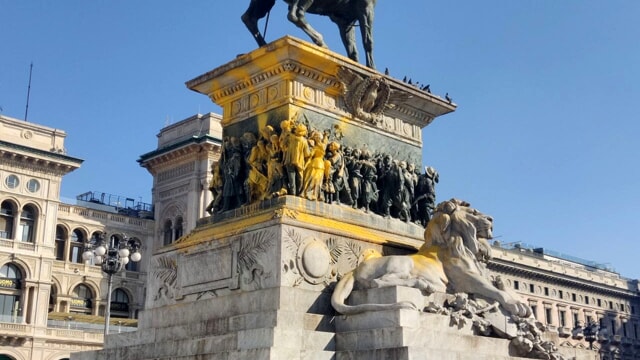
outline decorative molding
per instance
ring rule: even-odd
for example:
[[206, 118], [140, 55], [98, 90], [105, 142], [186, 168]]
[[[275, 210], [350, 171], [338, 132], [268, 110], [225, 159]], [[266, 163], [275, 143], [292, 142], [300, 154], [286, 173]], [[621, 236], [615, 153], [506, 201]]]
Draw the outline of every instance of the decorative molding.
[[272, 219], [279, 219], [284, 218], [297, 219], [299, 212], [294, 210], [284, 207], [282, 208], [276, 209], [273, 214]]
[[[190, 163], [184, 164], [159, 173], [157, 174], [158, 184], [167, 180], [173, 180], [177, 178], [190, 175], [195, 169], [195, 163], [191, 161]], [[161, 195], [162, 197], [162, 192]]]

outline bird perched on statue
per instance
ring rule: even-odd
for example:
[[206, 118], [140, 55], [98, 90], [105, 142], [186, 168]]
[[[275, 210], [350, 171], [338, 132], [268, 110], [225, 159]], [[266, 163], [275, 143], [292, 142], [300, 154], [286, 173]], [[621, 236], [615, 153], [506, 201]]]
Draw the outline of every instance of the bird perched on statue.
[[402, 81], [406, 83], [407, 81], [407, 76], [404, 76], [404, 77]]
[[391, 74], [390, 73], [388, 68], [385, 68], [384, 74], [387, 75]]
[[448, 91], [445, 95], [445, 99], [449, 102], [447, 103], [452, 103], [452, 98], [449, 96]]

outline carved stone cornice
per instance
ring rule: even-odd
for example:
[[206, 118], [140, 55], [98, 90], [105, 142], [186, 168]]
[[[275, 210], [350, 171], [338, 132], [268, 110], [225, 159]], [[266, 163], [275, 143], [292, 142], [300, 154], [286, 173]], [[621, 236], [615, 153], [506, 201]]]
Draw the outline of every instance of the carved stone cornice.
[[219, 155], [221, 146], [219, 140], [202, 136], [201, 138], [192, 138], [173, 146], [162, 148], [146, 154], [142, 155], [138, 161], [140, 166], [144, 167], [154, 175], [166, 168], [177, 164], [186, 159], [193, 160], [193, 154], [206, 153], [207, 158], [211, 158], [210, 154], [215, 152]]
[[[405, 100], [384, 111], [383, 120], [377, 120], [377, 124], [384, 123], [387, 129], [391, 123], [398, 129], [415, 126], [419, 131], [395, 131], [400, 135], [420, 140], [415, 134], [430, 123], [438, 116], [454, 111], [456, 105], [411, 85], [363, 66], [328, 50], [294, 38], [287, 36], [253, 51], [187, 82], [186, 87], [210, 97], [212, 101], [223, 108], [223, 126], [252, 117], [283, 105], [305, 106], [320, 112], [329, 112], [342, 118], [371, 125], [371, 121], [363, 120], [350, 111], [343, 96], [344, 85], [339, 76], [340, 69], [344, 69], [364, 79], [381, 79], [392, 93], [403, 94]], [[396, 125], [399, 120], [402, 124]]]
[[627, 298], [636, 298], [637, 294], [632, 291], [627, 291], [611, 287], [582, 279], [565, 276], [552, 272], [539, 269], [534, 269], [526, 266], [520, 263], [512, 263], [508, 261], [497, 259], [493, 259], [488, 263], [487, 268], [498, 273], [511, 274], [518, 277], [547, 282], [585, 291], [606, 295]]
[[311, 68], [305, 66], [295, 61], [287, 60], [246, 78], [241, 78], [234, 82], [228, 85], [215, 90], [208, 95], [214, 103], [222, 105], [240, 94], [243, 94], [252, 89], [256, 89], [260, 88], [262, 84], [272, 84], [282, 79], [290, 80], [296, 77], [296, 75], [301, 76], [316, 83], [325, 85], [324, 91], [333, 95], [339, 95], [341, 83], [335, 78]]
[[0, 141], [0, 162], [8, 166], [46, 174], [56, 176], [62, 176], [80, 167], [83, 160], [52, 152], [48, 152], [19, 145]]

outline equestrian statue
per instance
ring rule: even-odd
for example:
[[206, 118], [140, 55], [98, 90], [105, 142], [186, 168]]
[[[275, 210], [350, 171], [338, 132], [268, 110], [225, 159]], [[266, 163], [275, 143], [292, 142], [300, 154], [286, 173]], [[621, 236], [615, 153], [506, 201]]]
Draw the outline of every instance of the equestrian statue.
[[[289, 7], [288, 14], [288, 19], [306, 33], [317, 46], [327, 47], [321, 34], [311, 27], [304, 14], [309, 13], [328, 16], [338, 26], [342, 41], [345, 47], [348, 57], [358, 62], [358, 56], [355, 38], [356, 22], [360, 28], [364, 48], [366, 55], [366, 65], [375, 70], [373, 55], [373, 41], [372, 30], [374, 14], [374, 8], [377, 0], [285, 0]], [[259, 46], [265, 46], [266, 42], [258, 27], [258, 20], [267, 16], [274, 5], [276, 0], [251, 0], [248, 9], [242, 16], [242, 20], [254, 37]]]

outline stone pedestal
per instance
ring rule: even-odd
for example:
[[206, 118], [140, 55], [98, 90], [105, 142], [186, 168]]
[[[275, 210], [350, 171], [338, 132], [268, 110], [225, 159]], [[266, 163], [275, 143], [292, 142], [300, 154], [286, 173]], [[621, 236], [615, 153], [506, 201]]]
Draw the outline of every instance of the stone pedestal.
[[384, 253], [404, 253], [420, 245], [423, 229], [419, 226], [341, 206], [309, 201], [298, 197], [286, 196], [234, 210], [213, 218], [201, 219], [195, 231], [179, 242], [164, 248], [152, 257], [153, 268], [148, 286], [146, 310], [141, 314], [138, 332], [108, 335], [104, 351], [74, 354], [75, 359], [335, 359], [337, 348], [335, 314], [330, 304], [331, 288], [337, 276], [353, 269], [367, 248]]
[[[364, 313], [347, 317], [336, 315], [330, 304], [332, 289], [337, 279], [353, 269], [371, 250], [385, 255], [413, 253], [423, 242], [423, 227], [345, 206], [307, 200], [300, 197], [284, 196], [243, 206], [200, 220], [194, 231], [173, 244], [161, 249], [152, 256], [145, 310], [140, 314], [138, 332], [108, 335], [103, 351], [74, 354], [73, 360], [215, 359], [510, 359], [507, 340], [474, 336], [470, 327], [451, 327], [446, 316], [404, 310]], [[327, 50], [290, 37], [285, 37], [187, 82], [189, 88], [207, 95], [223, 108], [223, 137], [241, 137], [246, 131], [256, 134], [267, 125], [279, 130], [280, 121], [288, 119], [321, 131], [328, 130], [344, 147], [366, 147], [373, 152], [389, 154], [395, 159], [421, 164], [421, 130], [438, 116], [455, 110], [455, 105], [415, 87], [381, 74]], [[419, 306], [425, 306], [424, 297], [415, 289], [392, 287], [354, 294], [351, 300], [376, 303], [410, 299]]]

